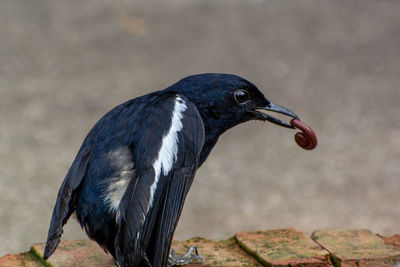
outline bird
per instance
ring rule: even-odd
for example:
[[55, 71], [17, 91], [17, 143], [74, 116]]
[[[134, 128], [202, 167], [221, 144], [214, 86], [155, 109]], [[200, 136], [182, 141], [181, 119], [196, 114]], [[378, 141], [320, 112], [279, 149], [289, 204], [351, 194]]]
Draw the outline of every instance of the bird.
[[189, 76], [162, 90], [157, 91], [132, 99], [113, 108], [98, 121], [88, 133], [64, 179], [58, 192], [52, 215], [43, 257], [46, 261], [54, 252], [60, 241], [64, 226], [73, 213], [88, 236], [113, 257], [115, 262], [121, 267], [140, 266], [169, 266], [169, 253], [173, 236], [187, 195], [193, 181], [196, 171], [205, 161], [221, 135], [233, 126], [252, 120], [268, 121], [287, 128], [294, 128], [292, 125], [271, 115], [269, 111], [283, 114], [291, 118], [298, 119], [297, 115], [288, 109], [268, 100], [254, 84], [237, 75], [221, 73], [203, 73]]

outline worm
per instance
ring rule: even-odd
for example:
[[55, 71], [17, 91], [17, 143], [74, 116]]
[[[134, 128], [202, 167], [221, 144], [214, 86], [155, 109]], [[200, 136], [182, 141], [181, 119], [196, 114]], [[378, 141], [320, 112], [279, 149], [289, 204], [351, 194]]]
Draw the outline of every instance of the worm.
[[297, 119], [293, 119], [289, 122], [293, 127], [297, 128], [303, 132], [297, 132], [295, 135], [295, 140], [298, 145], [304, 149], [309, 150], [310, 150], [314, 149], [317, 145], [318, 141], [317, 140], [316, 134], [314, 132], [308, 125], [301, 121]]

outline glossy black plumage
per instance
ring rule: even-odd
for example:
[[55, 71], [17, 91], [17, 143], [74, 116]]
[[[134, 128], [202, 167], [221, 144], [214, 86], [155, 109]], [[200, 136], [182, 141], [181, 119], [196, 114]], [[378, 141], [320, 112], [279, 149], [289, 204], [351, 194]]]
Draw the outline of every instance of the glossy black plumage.
[[298, 117], [285, 108], [272, 104], [254, 85], [240, 77], [228, 74], [203, 74], [190, 76], [163, 90], [139, 97], [117, 106], [100, 119], [86, 137], [60, 188], [53, 213], [44, 255], [45, 260], [52, 255], [58, 244], [62, 233], [62, 227], [75, 210], [78, 220], [89, 236], [113, 256], [121, 266], [166, 266], [171, 242], [185, 199], [193, 180], [197, 168], [205, 161], [221, 134], [235, 125], [253, 119], [266, 120], [291, 128], [291, 126], [264, 113], [260, 109], [276, 111], [293, 117]]

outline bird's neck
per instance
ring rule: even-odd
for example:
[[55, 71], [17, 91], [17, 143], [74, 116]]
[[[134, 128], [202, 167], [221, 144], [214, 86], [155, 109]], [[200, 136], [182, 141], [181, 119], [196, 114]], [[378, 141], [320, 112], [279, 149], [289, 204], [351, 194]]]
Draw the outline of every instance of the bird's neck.
[[205, 139], [202, 151], [200, 157], [199, 166], [202, 165], [207, 158], [218, 140], [220, 135], [222, 135], [225, 131], [229, 129], [231, 127], [219, 127], [214, 123], [210, 123], [210, 121], [205, 121], [204, 125], [205, 133]]
[[200, 156], [199, 163], [199, 167], [203, 164], [208, 157], [211, 151], [216, 143], [218, 139], [218, 137], [211, 140], [207, 140], [207, 134], [206, 137]]
[[200, 114], [202, 118], [205, 132], [205, 139], [202, 151], [200, 157], [199, 165], [203, 164], [209, 155], [218, 140], [219, 136], [223, 134], [227, 130], [238, 124], [238, 122], [232, 118], [229, 114], [221, 114], [216, 112], [217, 108], [211, 108], [208, 106], [202, 106], [198, 104]]

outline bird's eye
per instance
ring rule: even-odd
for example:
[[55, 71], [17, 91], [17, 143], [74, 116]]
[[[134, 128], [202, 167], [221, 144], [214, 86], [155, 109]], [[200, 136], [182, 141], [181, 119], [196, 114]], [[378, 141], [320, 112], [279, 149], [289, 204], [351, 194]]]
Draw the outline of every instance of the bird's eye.
[[241, 89], [234, 91], [234, 97], [238, 104], [243, 104], [247, 102], [250, 98], [249, 93], [246, 91], [242, 89]]

